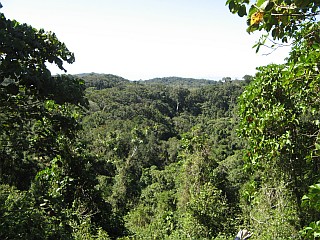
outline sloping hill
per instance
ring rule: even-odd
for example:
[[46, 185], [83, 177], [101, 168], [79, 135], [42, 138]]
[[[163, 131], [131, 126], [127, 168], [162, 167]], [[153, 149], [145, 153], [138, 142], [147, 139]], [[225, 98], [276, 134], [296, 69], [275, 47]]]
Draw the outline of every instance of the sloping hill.
[[149, 80], [141, 81], [138, 82], [142, 82], [146, 84], [160, 84], [169, 85], [187, 88], [199, 87], [207, 85], [217, 84], [218, 82], [213, 80], [201, 79], [188, 78], [176, 77], [164, 77], [162, 78], [154, 78]]
[[107, 74], [89, 73], [84, 73], [82, 74], [78, 74], [74, 76], [76, 76], [83, 79], [85, 82], [87, 87], [93, 87], [98, 90], [104, 89], [106, 88], [110, 88], [124, 84], [130, 81], [122, 77], [111, 74]]

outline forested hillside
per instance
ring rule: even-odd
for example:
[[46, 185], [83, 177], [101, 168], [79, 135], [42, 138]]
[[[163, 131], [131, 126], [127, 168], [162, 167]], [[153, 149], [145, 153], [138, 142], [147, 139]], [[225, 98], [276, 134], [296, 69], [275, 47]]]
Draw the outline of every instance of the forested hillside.
[[175, 77], [159, 78], [143, 81], [132, 81], [110, 74], [51, 75], [46, 63], [52, 63], [65, 72], [64, 64], [75, 62], [74, 54], [51, 32], [46, 32], [7, 18], [0, 12], [0, 235], [0, 239], [214, 239], [233, 239], [238, 231], [245, 228], [252, 232], [251, 239], [318, 239], [320, 235], [320, 152], [320, 104], [319, 93], [320, 27], [316, 16], [320, 13], [318, 1], [262, 0], [251, 6], [247, 0], [227, 0], [229, 10], [241, 17], [248, 16], [248, 32], [263, 30], [263, 34], [255, 47], [258, 52], [271, 38], [271, 50], [290, 42], [291, 50], [284, 64], [259, 67], [255, 76], [246, 75], [240, 81], [226, 77], [218, 81]]
[[158, 239], [197, 238], [202, 239], [233, 235], [242, 221], [237, 218], [241, 213], [239, 206], [239, 190], [246, 177], [242, 172], [242, 143], [234, 132], [237, 125], [236, 102], [247, 81], [227, 81], [223, 82], [200, 81], [176, 78], [167, 83], [160, 81], [131, 82], [120, 77], [108, 74], [51, 75], [45, 64], [46, 60], [55, 64], [64, 71], [63, 62], [72, 63], [75, 57], [54, 35], [8, 19], [1, 13], [1, 38], [0, 53], [1, 90], [0, 183], [0, 239]]
[[[246, 178], [242, 171], [242, 158], [241, 151], [243, 144], [237, 136], [235, 130], [237, 125], [236, 102], [244, 87], [245, 81], [232, 81], [224, 83], [210, 82], [202, 87], [196, 87], [198, 83], [191, 84], [189, 79], [178, 79], [169, 83], [141, 82], [125, 82], [100, 90], [100, 82], [85, 91], [90, 104], [90, 110], [83, 120], [84, 128], [82, 135], [90, 151], [98, 161], [97, 175], [99, 180], [98, 188], [102, 191], [105, 201], [111, 204], [115, 215], [123, 220], [118, 226], [124, 235], [133, 236], [137, 239], [172, 239], [193, 237], [199, 239], [210, 239], [219, 235], [233, 235], [241, 223], [237, 218], [240, 214], [239, 201], [239, 188]], [[177, 85], [187, 85], [191, 88], [182, 88]], [[88, 81], [85, 75], [83, 80]]]

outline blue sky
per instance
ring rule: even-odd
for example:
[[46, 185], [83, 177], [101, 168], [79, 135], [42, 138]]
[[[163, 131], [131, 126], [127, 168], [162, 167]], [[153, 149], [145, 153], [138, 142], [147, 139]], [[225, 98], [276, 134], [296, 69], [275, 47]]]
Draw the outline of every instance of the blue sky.
[[[76, 61], [73, 65], [66, 65], [69, 74], [92, 72], [115, 74], [131, 80], [148, 79], [155, 77], [175, 76], [196, 78], [219, 79], [223, 77], [241, 78], [246, 74], [254, 74], [256, 67], [272, 63], [281, 63], [286, 56], [288, 49], [281, 49], [267, 56], [262, 53], [256, 54], [252, 46], [258, 40], [259, 34], [246, 34], [246, 20], [230, 13], [224, 0], [85, 0], [34, 0], [30, 1], [22, 0], [0, 0], [3, 6], [1, 10], [7, 18], [14, 19], [22, 23], [26, 22], [36, 28], [43, 28], [48, 31], [55, 32], [61, 42], [65, 42], [68, 48], [75, 53]], [[50, 67], [53, 73], [61, 73], [54, 67]]]

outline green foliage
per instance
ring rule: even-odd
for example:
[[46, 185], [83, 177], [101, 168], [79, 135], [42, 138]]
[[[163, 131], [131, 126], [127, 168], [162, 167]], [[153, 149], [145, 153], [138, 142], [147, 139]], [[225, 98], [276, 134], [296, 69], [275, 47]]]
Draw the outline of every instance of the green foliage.
[[[259, 69], [260, 71], [256, 76], [256, 78], [243, 94], [240, 100], [240, 110], [242, 119], [241, 124], [241, 134], [248, 139], [250, 148], [247, 153], [247, 167], [253, 172], [257, 171], [261, 174], [258, 178], [260, 182], [267, 183], [274, 179], [283, 180], [288, 183], [287, 186], [294, 194], [296, 198], [297, 214], [304, 220], [303, 213], [299, 211], [301, 204], [301, 198], [309, 185], [319, 178], [319, 173], [313, 169], [318, 169], [317, 156], [314, 152], [317, 139], [317, 135], [318, 127], [316, 123], [318, 108], [316, 101], [317, 97], [315, 94], [318, 84], [318, 78], [314, 76], [315, 72], [307, 66], [307, 61], [304, 65], [303, 70], [299, 63], [291, 62], [289, 58], [289, 66], [270, 65]], [[283, 197], [279, 196], [279, 201]]]
[[52, 76], [45, 63], [54, 63], [64, 71], [63, 62], [74, 62], [74, 55], [56, 38], [55, 34], [7, 19], [1, 13], [0, 26], [0, 119], [1, 123], [0, 142], [0, 237], [4, 239], [164, 239], [211, 239], [232, 236], [240, 223], [239, 192], [242, 183], [249, 179], [247, 174], [238, 175], [242, 165], [241, 152], [244, 143], [236, 137], [235, 129], [238, 124], [235, 115], [237, 98], [247, 82], [225, 78], [224, 83], [204, 80], [173, 78], [155, 79], [148, 81], [130, 82], [118, 76], [90, 74]]
[[192, 88], [197, 88], [209, 85], [213, 85], [217, 84], [217, 82], [212, 80], [200, 79], [187, 78], [173, 77], [166, 77], [162, 78], [156, 78], [144, 81], [140, 81], [138, 82], [143, 83], [149, 85], [149, 84], [154, 85], [170, 85], [176, 87], [191, 89]]
[[1, 64], [0, 69], [1, 74], [0, 83], [1, 83], [7, 78], [12, 79], [20, 85], [27, 87], [30, 91], [39, 93], [39, 96], [43, 95], [46, 90], [46, 82], [51, 76], [51, 75], [45, 64], [48, 62], [56, 64], [61, 70], [65, 70], [63, 67], [63, 61], [70, 63], [74, 62], [74, 55], [66, 48], [65, 44], [61, 43], [56, 37], [54, 33], [37, 30], [26, 24], [21, 24], [14, 20], [6, 19], [4, 15], [1, 12], [0, 19], [1, 24], [0, 37], [1, 41], [0, 48], [0, 60]]
[[302, 200], [305, 201], [302, 203], [306, 206], [310, 206], [315, 210], [320, 211], [320, 185], [319, 183], [317, 184], [312, 185], [309, 187], [309, 191], [308, 194], [304, 196]]
[[264, 184], [252, 186], [252, 184], [244, 185], [241, 190], [242, 198], [242, 203], [241, 205], [243, 213], [244, 226], [248, 227], [249, 225], [251, 231], [254, 232], [253, 239], [288, 239], [292, 238], [296, 239], [300, 239], [297, 229], [298, 228], [299, 218], [297, 212], [295, 199], [290, 190], [287, 189], [284, 182], [279, 183], [277, 179], [275, 179], [272, 184], [270, 180]]
[[[195, 128], [191, 131], [182, 135], [178, 152], [176, 162], [166, 166], [162, 171], [153, 166], [149, 169], [145, 169], [141, 177], [141, 181], [143, 188], [138, 202], [136, 206], [130, 210], [125, 219], [126, 225], [133, 235], [133, 239], [148, 239], [152, 238], [159, 239], [187, 239], [190, 237], [197, 239], [212, 239], [221, 234], [232, 234], [237, 221], [235, 219], [240, 210], [236, 206], [238, 199], [236, 196], [237, 188], [230, 188], [231, 184], [230, 179], [223, 173], [225, 168], [228, 164], [226, 162], [220, 167], [214, 158], [216, 152], [211, 152], [208, 141], [209, 137], [199, 128]], [[228, 166], [232, 172], [233, 167], [237, 168], [239, 164], [230, 159], [228, 162], [235, 162], [235, 166]], [[235, 183], [240, 179], [233, 175]]]
[[[319, 214], [320, 210], [320, 185], [318, 182], [317, 184], [311, 185], [307, 194], [303, 196], [302, 201], [302, 205], [307, 209], [311, 209], [313, 217], [314, 216], [317, 216]], [[317, 221], [313, 221], [309, 223], [309, 225], [304, 227], [300, 232], [304, 239], [315, 239], [320, 237], [320, 222], [319, 220]], [[314, 217], [313, 219], [317, 219], [318, 218]]]
[[[258, 1], [249, 9], [250, 30], [266, 30], [267, 33], [256, 46], [258, 51], [270, 34], [274, 40], [286, 42], [289, 38], [293, 38], [292, 49], [284, 65], [273, 64], [258, 68], [258, 72], [253, 80], [240, 97], [239, 106], [241, 120], [239, 134], [248, 140], [248, 150], [246, 154], [246, 164], [245, 169], [252, 174], [251, 180], [243, 186], [242, 191], [244, 203], [241, 209], [246, 209], [250, 225], [258, 234], [257, 238], [263, 236], [269, 239], [286, 239], [290, 237], [299, 238], [298, 233], [299, 228], [305, 226], [301, 232], [303, 239], [313, 239], [318, 237], [319, 230], [317, 223], [319, 219], [317, 207], [319, 199], [317, 193], [315, 183], [319, 182], [319, 154], [318, 150], [319, 128], [319, 103], [318, 99], [319, 83], [319, 50], [318, 37], [319, 25], [316, 16], [319, 12], [319, 1]], [[239, 12], [233, 5], [250, 3], [245, 1], [227, 1], [229, 5], [235, 12]], [[268, 226], [268, 233], [264, 232], [263, 226]], [[310, 192], [306, 195], [310, 185]], [[269, 221], [263, 220], [266, 216]], [[251, 219], [257, 219], [256, 223]], [[264, 16], [260, 20], [259, 16]]]
[[116, 86], [120, 86], [124, 85], [130, 81], [121, 77], [110, 74], [101, 74], [91, 73], [89, 74], [81, 74], [75, 75], [78, 77], [84, 80], [86, 84], [87, 88], [93, 87], [94, 88], [97, 90], [101, 90], [107, 88], [111, 88]]
[[54, 156], [61, 150], [60, 138], [74, 138], [76, 130], [80, 128], [79, 123], [79, 105], [86, 106], [84, 98], [84, 85], [80, 80], [69, 76], [60, 76], [52, 77], [45, 64], [49, 62], [57, 64], [60, 69], [64, 70], [63, 61], [70, 63], [74, 62], [74, 56], [56, 37], [54, 33], [48, 33], [43, 30], [37, 30], [25, 24], [20, 24], [16, 21], [7, 19], [1, 14], [0, 22], [1, 26], [0, 35], [0, 106], [1, 112], [0, 117], [2, 126], [0, 136], [1, 153], [0, 179], [4, 183], [12, 184], [21, 189], [27, 189], [36, 173], [40, 169]]
[[187, 208], [193, 218], [193, 220], [188, 228], [192, 230], [192, 225], [195, 224], [202, 228], [200, 233], [192, 233], [191, 235], [198, 236], [195, 238], [209, 238], [217, 234], [225, 231], [224, 226], [228, 220], [226, 214], [228, 210], [227, 202], [225, 198], [222, 194], [222, 191], [213, 186], [210, 182], [208, 182], [201, 186], [195, 193], [191, 198], [188, 204], [187, 203]]
[[[232, 13], [237, 13], [241, 17], [247, 15], [248, 19], [247, 21], [249, 26], [247, 30], [249, 33], [257, 30], [261, 31], [264, 30], [268, 33], [262, 35], [259, 41], [255, 46], [258, 52], [261, 46], [265, 44], [269, 36], [274, 40], [279, 40], [283, 43], [287, 43], [289, 39], [296, 40], [296, 32], [301, 29], [304, 23], [310, 24], [318, 21], [316, 17], [319, 13], [319, 1], [315, 0], [311, 1], [312, 0], [259, 0], [252, 2], [248, 0], [228, 0], [226, 3]], [[256, 14], [261, 14], [259, 19]]]
[[1, 239], [74, 239], [81, 235], [86, 239], [90, 239], [117, 234], [114, 226], [117, 220], [111, 215], [110, 205], [102, 199], [100, 192], [95, 189], [97, 182], [95, 172], [96, 160], [85, 151], [84, 146], [78, 139], [78, 131], [82, 128], [81, 121], [84, 108], [89, 107], [84, 95], [85, 86], [83, 81], [73, 76], [65, 75], [52, 77], [45, 63], [54, 63], [63, 71], [63, 60], [71, 64], [74, 60], [74, 55], [56, 37], [54, 33], [48, 33], [43, 30], [37, 30], [25, 24], [20, 24], [16, 21], [7, 19], [0, 13], [0, 105], [1, 113], [0, 150], [1, 216]]
[[176, 208], [175, 203], [174, 175], [176, 171], [177, 165], [173, 164], [162, 171], [157, 170], [154, 166], [149, 169], [146, 169], [141, 178], [143, 184], [147, 186], [142, 190], [139, 201], [139, 204], [126, 215], [126, 224], [129, 230], [133, 233], [135, 238], [140, 239], [167, 239], [176, 227], [175, 213], [174, 212]]
[[238, 139], [235, 130], [237, 124], [234, 118], [237, 99], [245, 85], [245, 81], [231, 81], [198, 87], [194, 85], [187, 88], [177, 86], [175, 81], [163, 85], [162, 80], [155, 85], [151, 82], [129, 82], [99, 90], [87, 89], [87, 95], [91, 106], [89, 114], [84, 118], [84, 128], [82, 136], [88, 144], [89, 149], [99, 160], [99, 184], [97, 188], [102, 190], [104, 199], [112, 205], [114, 214], [122, 218], [127, 229], [123, 229], [123, 233], [133, 239], [186, 239], [190, 238], [211, 239], [217, 236], [233, 235], [237, 222], [236, 218], [240, 212], [237, 206], [239, 202], [238, 191], [246, 176], [229, 175], [228, 171], [236, 171], [242, 163], [239, 150], [243, 147], [243, 143]]
[[46, 218], [42, 211], [39, 210], [34, 207], [35, 199], [27, 193], [16, 189], [7, 185], [1, 185], [0, 195], [1, 197], [1, 223], [0, 228], [1, 232], [0, 236], [4, 239], [15, 239], [19, 238], [24, 239], [44, 238], [45, 236], [49, 236], [53, 234], [53, 230], [45, 222]]
[[314, 222], [312, 222], [307, 226], [303, 228], [300, 232], [303, 238], [306, 239], [316, 239], [320, 237], [320, 222], [318, 221]]

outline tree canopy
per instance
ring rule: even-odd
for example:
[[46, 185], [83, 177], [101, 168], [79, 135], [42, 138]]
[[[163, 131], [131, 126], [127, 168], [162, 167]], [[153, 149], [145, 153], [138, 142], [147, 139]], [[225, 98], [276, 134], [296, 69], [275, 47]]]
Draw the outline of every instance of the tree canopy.
[[0, 239], [9, 239], [233, 239], [239, 228], [244, 227], [253, 232], [252, 239], [317, 239], [320, 235], [320, 136], [320, 72], [319, 68], [320, 54], [318, 13], [320, 1], [278, 0], [259, 0], [252, 4], [247, 0], [227, 0], [228, 9], [242, 17], [247, 16], [248, 31], [262, 31], [262, 36], [254, 47], [258, 50], [269, 38], [274, 48], [284, 43], [290, 44], [291, 50], [284, 64], [274, 64], [258, 67], [255, 76], [245, 75], [241, 81], [226, 77], [219, 81], [173, 77], [152, 79], [148, 81], [132, 81], [110, 74], [51, 75], [46, 64], [54, 64], [65, 71], [65, 64], [74, 62], [75, 56], [53, 33], [8, 19], [0, 12]]
[[[320, 1], [295, 1], [260, 0], [251, 5], [248, 1], [238, 1], [228, 0], [228, 4], [231, 12], [236, 13], [241, 17], [247, 15], [249, 32], [258, 30], [266, 32], [255, 46], [258, 50], [270, 37], [275, 47], [290, 40], [291, 50], [285, 63], [281, 65], [273, 64], [258, 68], [258, 72], [240, 98], [239, 108], [241, 117], [240, 134], [248, 140], [247, 163], [246, 168], [253, 174], [252, 183], [254, 187], [248, 193], [248, 204], [252, 217], [250, 221], [253, 227], [257, 229], [260, 235], [266, 235], [278, 239], [290, 236], [285, 234], [292, 228], [303, 228], [300, 232], [303, 239], [313, 239], [319, 236], [320, 231], [318, 223], [318, 205], [320, 198], [316, 190], [320, 179], [319, 170], [319, 98], [318, 94], [320, 81], [319, 62], [319, 22], [317, 17], [319, 13]], [[284, 232], [284, 226], [280, 229], [275, 226], [281, 218], [290, 219], [297, 225], [288, 225]], [[263, 230], [261, 226], [266, 218], [270, 218], [269, 224], [275, 224], [272, 228]], [[287, 201], [287, 212], [291, 207], [290, 213], [279, 214], [282, 205], [281, 201]], [[268, 210], [265, 198], [280, 206]], [[264, 209], [265, 218], [256, 209]], [[292, 216], [296, 216], [298, 220], [292, 220]], [[280, 190], [287, 193], [281, 195]], [[276, 229], [273, 234], [271, 229]]]
[[[95, 228], [93, 224], [102, 214], [92, 214], [104, 210], [104, 214], [108, 214], [108, 206], [94, 189], [96, 182], [92, 169], [85, 164], [95, 163], [84, 151], [76, 137], [78, 132], [81, 128], [81, 115], [88, 104], [84, 96], [85, 85], [81, 79], [66, 75], [52, 76], [47, 67], [48, 63], [56, 64], [61, 70], [65, 70], [64, 62], [70, 63], [74, 62], [74, 56], [63, 43], [58, 40], [54, 33], [38, 30], [26, 24], [21, 24], [14, 20], [6, 19], [5, 15], [0, 13], [0, 118], [1, 122], [0, 141], [0, 165], [1, 201], [0, 213], [1, 220], [0, 233], [1, 239], [72, 239], [78, 234], [98, 234], [97, 230], [100, 226], [107, 230], [106, 224], [101, 223]], [[84, 221], [92, 222], [92, 225], [81, 225]]]
[[226, 3], [232, 13], [237, 13], [240, 17], [247, 16], [248, 32], [259, 31], [264, 31], [259, 41], [256, 46], [258, 51], [260, 46], [265, 44], [269, 36], [272, 40], [286, 43], [290, 40], [296, 41], [301, 38], [300, 33], [308, 28], [309, 30], [308, 34], [304, 34], [303, 38], [307, 38], [310, 44], [319, 43], [319, 38], [317, 32], [317, 16], [319, 13], [319, 1], [303, 0], [259, 0], [252, 2], [248, 0], [228, 0]]

